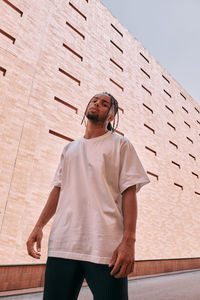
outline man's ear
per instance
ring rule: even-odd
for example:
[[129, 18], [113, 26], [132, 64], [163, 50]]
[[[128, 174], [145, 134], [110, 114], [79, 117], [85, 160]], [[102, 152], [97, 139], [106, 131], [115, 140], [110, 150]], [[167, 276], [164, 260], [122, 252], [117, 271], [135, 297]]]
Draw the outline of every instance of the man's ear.
[[108, 122], [112, 122], [114, 118], [114, 115], [112, 113], [107, 119]]

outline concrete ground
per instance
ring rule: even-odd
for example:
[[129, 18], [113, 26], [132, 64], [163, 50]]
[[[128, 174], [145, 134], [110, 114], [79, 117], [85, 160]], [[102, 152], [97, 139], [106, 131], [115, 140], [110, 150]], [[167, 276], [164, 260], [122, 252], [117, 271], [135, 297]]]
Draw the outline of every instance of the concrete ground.
[[[145, 278], [136, 279], [129, 281], [129, 300], [200, 300], [200, 270], [187, 272], [175, 274], [171, 274], [160, 276]], [[36, 294], [21, 295], [5, 297], [0, 297], [1, 299], [10, 300], [42, 300], [42, 293], [34, 293]], [[92, 295], [88, 287], [82, 287], [79, 295], [78, 300], [93, 300]]]

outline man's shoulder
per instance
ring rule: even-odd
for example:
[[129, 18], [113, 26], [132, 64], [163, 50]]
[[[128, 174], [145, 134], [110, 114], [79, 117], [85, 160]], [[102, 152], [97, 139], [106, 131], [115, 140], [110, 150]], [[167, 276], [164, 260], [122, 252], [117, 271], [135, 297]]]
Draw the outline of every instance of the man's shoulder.
[[121, 143], [120, 144], [120, 145], [129, 144], [131, 144], [130, 140], [125, 136], [117, 133], [115, 132], [111, 134], [111, 135], [114, 141], [115, 140]]

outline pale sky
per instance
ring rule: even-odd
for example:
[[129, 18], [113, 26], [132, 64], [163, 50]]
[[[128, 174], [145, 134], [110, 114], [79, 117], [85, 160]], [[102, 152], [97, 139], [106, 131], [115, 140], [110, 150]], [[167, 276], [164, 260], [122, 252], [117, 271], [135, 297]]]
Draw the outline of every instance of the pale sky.
[[120, 22], [148, 51], [176, 80], [193, 98], [200, 106], [200, 0], [100, 0]]

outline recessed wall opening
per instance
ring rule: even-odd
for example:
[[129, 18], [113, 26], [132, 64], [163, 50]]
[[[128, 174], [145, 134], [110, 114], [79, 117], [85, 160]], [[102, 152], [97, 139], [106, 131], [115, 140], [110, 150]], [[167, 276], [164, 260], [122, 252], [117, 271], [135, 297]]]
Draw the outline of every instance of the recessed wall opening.
[[51, 134], [60, 138], [67, 140], [71, 142], [72, 141], [73, 141], [75, 140], [71, 138], [62, 134], [50, 129], [49, 132]]
[[190, 128], [191, 128], [190, 124], [188, 124], [185, 120], [184, 123]]
[[12, 36], [6, 32], [4, 30], [0, 29], [0, 33], [10, 39], [13, 43], [14, 44], [16, 39]]
[[144, 85], [141, 85], [143, 89], [147, 92], [152, 96], [152, 95], [151, 91], [147, 89]]
[[79, 15], [81, 15], [86, 21], [87, 19], [87, 17], [78, 9], [70, 2], [69, 3], [69, 4], [75, 11], [79, 13]]
[[123, 37], [123, 35], [111, 22], [111, 27], [114, 28], [115, 31], [122, 37]]
[[78, 111], [78, 108], [63, 100], [55, 96], [54, 99], [55, 100], [58, 102], [62, 103], [63, 105], [67, 106], [73, 110], [74, 110], [77, 115]]
[[21, 18], [23, 16], [23, 12], [17, 7], [9, 1], [7, 0], [2, 0], [7, 4], [13, 9], [20, 14]]
[[175, 147], [177, 149], [178, 149], [178, 145], [171, 141], [168, 142]]
[[80, 86], [80, 82], [81, 84], [80, 80], [79, 80], [70, 74], [63, 70], [64, 69], [59, 68], [59, 71], [74, 81], [78, 83], [79, 87]]
[[154, 177], [158, 180], [159, 179], [158, 175], [149, 171], [147, 171], [147, 175], [148, 174]]
[[180, 91], [180, 95], [186, 100], [186, 98]]
[[111, 40], [110, 39], [110, 43], [116, 47], [122, 54], [123, 52], [123, 50], [115, 43]]
[[124, 136], [124, 133], [120, 132], [120, 131], [115, 129], [115, 133], [116, 132], [121, 135]]
[[144, 69], [140, 68], [140, 69], [150, 80], [150, 76]]
[[143, 106], [146, 108], [153, 114], [153, 111], [150, 107], [143, 103]]
[[154, 153], [155, 156], [157, 156], [157, 155], [156, 151], [147, 146], [145, 146], [145, 148], [153, 153]]
[[189, 153], [189, 156], [195, 160], [196, 160], [196, 157]]
[[146, 124], [144, 122], [144, 126], [153, 132], [153, 134], [155, 134], [155, 130]]
[[76, 56], [82, 61], [83, 61], [83, 57], [75, 51], [68, 46], [64, 43], [63, 42], [63, 47], [64, 47]]
[[183, 190], [183, 186], [177, 183], [174, 183], [174, 185], [180, 188], [182, 189], [180, 190]]
[[188, 110], [186, 108], [182, 106], [182, 108], [187, 114], [188, 112]]
[[180, 170], [181, 167], [179, 166], [181, 165], [173, 161], [171, 161], [173, 164], [179, 167]]
[[168, 93], [164, 88], [163, 90], [165, 93], [166, 94], [171, 98], [172, 97], [170, 93]]
[[141, 52], [139, 53], [141, 57], [143, 57], [145, 61], [149, 63], [149, 60], [143, 55], [145, 54], [142, 54]]
[[170, 84], [170, 82], [163, 74], [162, 76], [165, 80], [166, 81]]
[[68, 26], [79, 35], [84, 39], [85, 39], [85, 36], [73, 26], [67, 21], [66, 22], [67, 27]]
[[199, 178], [199, 175], [193, 172], [190, 172], [197, 178]]
[[173, 111], [169, 106], [165, 105], [165, 106], [173, 115], [174, 112]]
[[175, 125], [174, 127], [171, 123], [167, 122], [167, 126], [168, 125], [172, 128], [173, 128], [175, 132], [176, 130]]
[[123, 91], [124, 91], [124, 88], [111, 78], [109, 78], [112, 83], [114, 84]]
[[111, 58], [110, 57], [110, 61], [115, 65], [123, 72], [123, 68]]
[[7, 70], [4, 68], [0, 66], [0, 72], [4, 73], [3, 74], [4, 77], [5, 75]]

